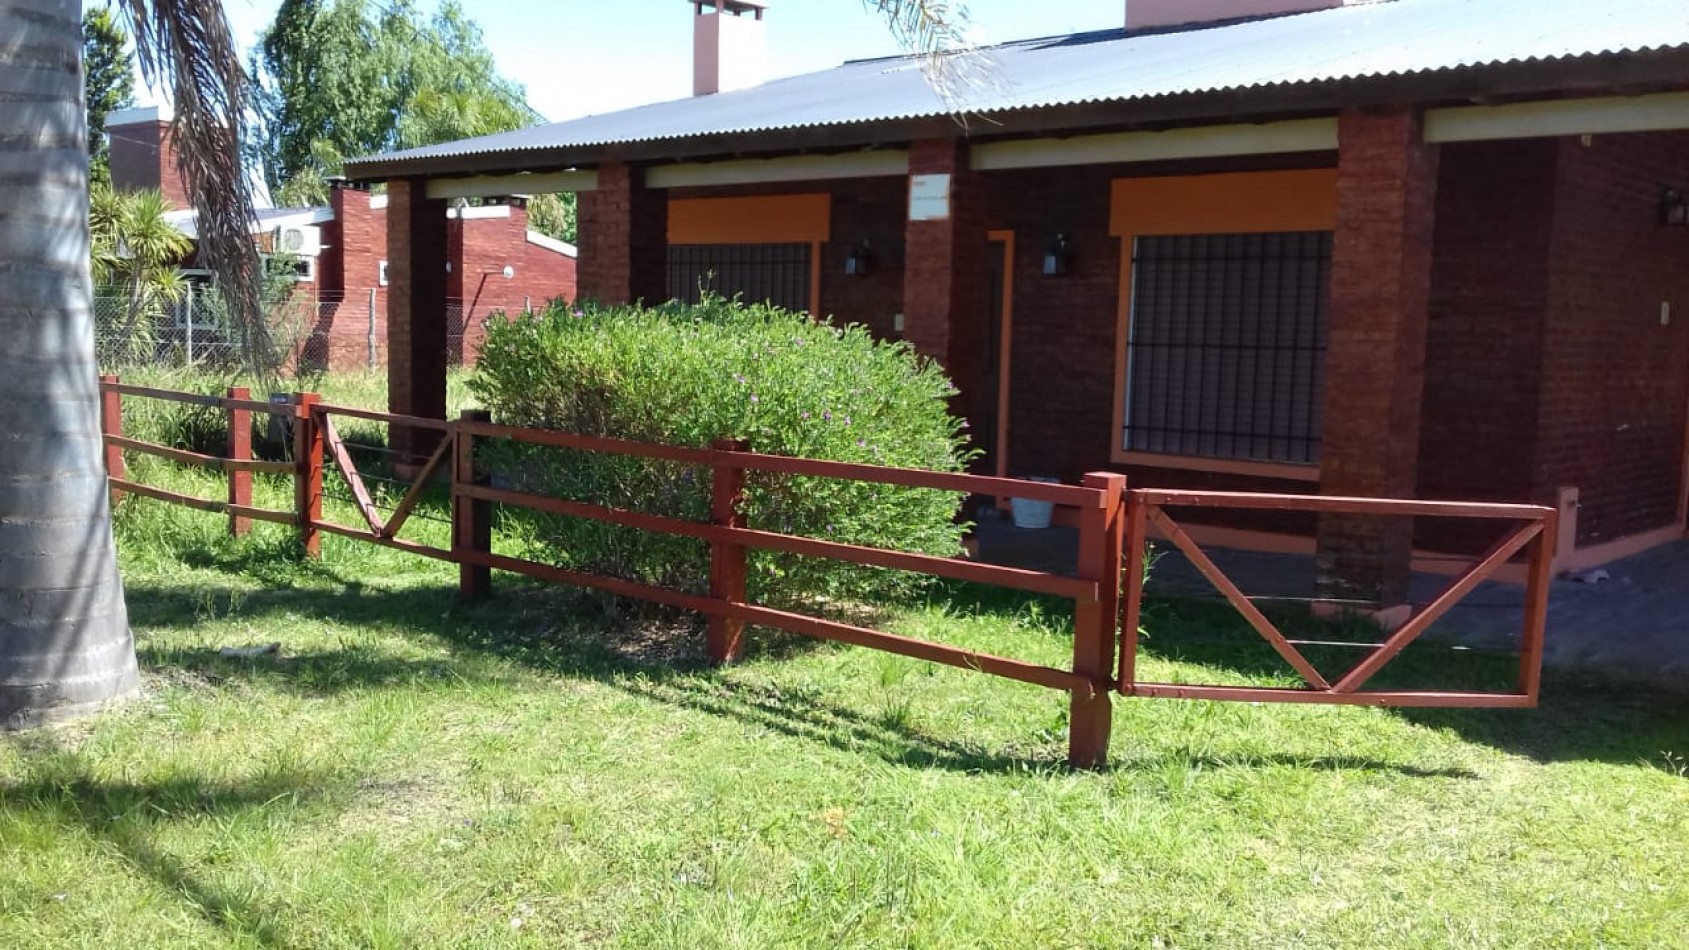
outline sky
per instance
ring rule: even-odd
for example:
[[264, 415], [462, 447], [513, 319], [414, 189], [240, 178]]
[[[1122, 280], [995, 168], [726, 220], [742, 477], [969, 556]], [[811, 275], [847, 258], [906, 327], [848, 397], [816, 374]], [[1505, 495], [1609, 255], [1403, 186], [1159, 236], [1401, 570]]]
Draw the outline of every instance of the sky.
[[[558, 121], [691, 95], [691, 4], [675, 0], [461, 0], [465, 10], [480, 26], [503, 76], [525, 86], [530, 104], [549, 120]], [[768, 78], [775, 78], [826, 69], [850, 59], [896, 54], [898, 47], [880, 18], [866, 10], [861, 0], [767, 0]], [[993, 42], [1121, 26], [1124, 19], [1125, 0], [968, 0], [975, 40]], [[224, 0], [236, 40], [248, 49], [273, 17], [280, 0]], [[422, 0], [420, 7], [432, 10], [432, 0]], [[157, 101], [141, 94], [141, 104]]]

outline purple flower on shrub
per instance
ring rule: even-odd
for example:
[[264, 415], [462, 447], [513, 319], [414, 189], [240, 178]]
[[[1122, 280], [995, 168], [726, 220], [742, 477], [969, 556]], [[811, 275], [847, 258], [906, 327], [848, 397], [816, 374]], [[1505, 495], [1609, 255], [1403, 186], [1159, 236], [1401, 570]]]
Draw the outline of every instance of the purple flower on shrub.
[[750, 396], [750, 402], [754, 404], [758, 403], [760, 400], [758, 395], [753, 392]]
[[857, 447], [866, 447], [866, 442], [862, 439], [857, 439], [856, 442]]
[[745, 377], [741, 374], [734, 374], [734, 380], [742, 384], [746, 382]]
[[852, 424], [852, 420], [850, 416], [846, 415], [843, 419], [844, 425], [849, 426]]
[[823, 415], [824, 421], [832, 421], [832, 414], [830, 410], [824, 410]]
[[799, 417], [806, 420], [810, 418], [810, 413], [807, 411], [803, 411]]

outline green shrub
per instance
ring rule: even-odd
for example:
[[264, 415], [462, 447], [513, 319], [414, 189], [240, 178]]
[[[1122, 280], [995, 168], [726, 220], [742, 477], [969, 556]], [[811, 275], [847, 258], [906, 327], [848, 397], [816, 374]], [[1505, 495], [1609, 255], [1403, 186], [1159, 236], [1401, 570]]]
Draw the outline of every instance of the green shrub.
[[[743, 439], [756, 452], [954, 472], [962, 470], [969, 456], [961, 422], [947, 412], [947, 399], [956, 392], [942, 372], [903, 344], [876, 341], [860, 326], [838, 327], [774, 308], [711, 298], [698, 305], [606, 309], [560, 305], [530, 316], [492, 322], [470, 387], [500, 422], [697, 448], [724, 438]], [[848, 543], [947, 556], [958, 554], [963, 527], [955, 518], [962, 497], [956, 493], [749, 472], [744, 509], [751, 527]], [[543, 494], [697, 521], [710, 518], [710, 474], [705, 468], [493, 441], [484, 455], [497, 480]], [[701, 542], [634, 531], [580, 519], [535, 517], [529, 540], [546, 558], [563, 566], [697, 592], [708, 589], [708, 550]], [[751, 598], [772, 604], [881, 598], [905, 593], [919, 580], [909, 575], [765, 552], [752, 552]]]

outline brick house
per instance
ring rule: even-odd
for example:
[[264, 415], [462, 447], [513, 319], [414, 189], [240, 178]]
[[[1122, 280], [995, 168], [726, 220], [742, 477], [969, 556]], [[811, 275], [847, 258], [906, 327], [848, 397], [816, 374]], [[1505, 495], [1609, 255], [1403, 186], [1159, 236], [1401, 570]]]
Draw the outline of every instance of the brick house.
[[[991, 50], [992, 82], [968, 92], [963, 121], [926, 86], [917, 62], [880, 59], [734, 90], [719, 63], [744, 61], [734, 42], [761, 43], [765, 5], [737, 0], [696, 1], [698, 96], [482, 139], [356, 160], [348, 174], [387, 183], [397, 209], [387, 220], [394, 268], [392, 408], [440, 414], [445, 242], [425, 226], [452, 196], [578, 190], [584, 298], [657, 300], [682, 295], [707, 272], [723, 291], [743, 291], [905, 339], [951, 372], [992, 471], [1071, 479], [1112, 468], [1144, 486], [1536, 502], [1565, 507], [1558, 566], [1580, 568], [1684, 536], [1689, 503], [1689, 324], [1689, 172], [1689, 4], [1668, 0], [1599, 4], [1521, 0], [1129, 0], [1123, 28], [1004, 44]], [[1269, 550], [1366, 553], [1357, 592], [1395, 603], [1415, 551], [1469, 551], [1473, 540], [1447, 530], [1271, 518], [1206, 526], [1211, 540]]]
[[[316, 312], [300, 355], [309, 364], [338, 370], [383, 365], [387, 355], [388, 255], [387, 196], [361, 186], [331, 181], [329, 205], [323, 207], [262, 209], [253, 232], [262, 251], [284, 247], [295, 255], [297, 297]], [[440, 230], [447, 243], [449, 328], [443, 355], [449, 363], [472, 363], [484, 337], [484, 321], [496, 311], [515, 313], [557, 297], [573, 300], [576, 294], [576, 248], [528, 229], [525, 202], [519, 197], [499, 197], [478, 206], [442, 208]], [[182, 210], [172, 214], [178, 226], [192, 235], [194, 216], [171, 142], [169, 109], [150, 107], [116, 112], [108, 119], [112, 180], [117, 188], [159, 188], [170, 203]]]

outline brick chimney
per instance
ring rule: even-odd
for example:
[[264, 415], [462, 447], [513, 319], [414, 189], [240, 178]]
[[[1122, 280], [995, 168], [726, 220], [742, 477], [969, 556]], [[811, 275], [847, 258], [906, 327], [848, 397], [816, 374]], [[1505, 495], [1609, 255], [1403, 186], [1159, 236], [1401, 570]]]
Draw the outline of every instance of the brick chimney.
[[1126, 28], [1130, 31], [1173, 26], [1192, 25], [1244, 18], [1303, 12], [1344, 6], [1347, 0], [1126, 0]]
[[694, 95], [698, 96], [754, 87], [763, 82], [765, 70], [765, 29], [763, 19], [767, 4], [754, 0], [687, 0], [694, 9]]
[[179, 168], [171, 127], [173, 112], [167, 105], [115, 111], [108, 116], [106, 130], [110, 140], [109, 163], [113, 187], [120, 190], [160, 189], [168, 203], [177, 209], [188, 209], [192, 204]]

